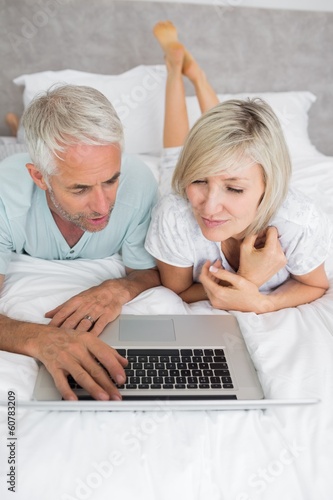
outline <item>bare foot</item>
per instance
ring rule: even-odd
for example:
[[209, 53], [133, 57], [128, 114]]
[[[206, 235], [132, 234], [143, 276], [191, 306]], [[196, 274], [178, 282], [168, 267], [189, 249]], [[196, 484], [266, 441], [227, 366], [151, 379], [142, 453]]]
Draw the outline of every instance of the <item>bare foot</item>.
[[156, 24], [153, 29], [153, 33], [159, 42], [164, 52], [168, 50], [169, 45], [174, 42], [178, 42], [178, 38], [177, 31], [175, 27], [171, 21], [161, 21]]
[[10, 129], [11, 133], [13, 136], [17, 136], [17, 134], [19, 126], [19, 119], [17, 115], [13, 113], [7, 113], [5, 120], [6, 123]]
[[168, 71], [168, 78], [176, 78], [176, 80], [182, 75], [186, 76], [194, 85], [198, 99], [201, 111], [204, 112], [216, 105], [218, 101], [216, 94], [208, 82], [204, 72], [191, 54], [179, 40], [176, 28], [171, 21], [161, 21], [154, 26], [153, 32], [164, 52], [166, 64]]
[[178, 37], [176, 29], [174, 25], [169, 21], [164, 21], [156, 24], [153, 30], [154, 34], [161, 46], [164, 52], [166, 64], [169, 71], [176, 70], [176, 69], [180, 72], [182, 72], [183, 65], [185, 54], [185, 49], [183, 45], [178, 41]]
[[173, 67], [174, 63], [178, 65], [181, 57], [182, 59], [182, 73], [194, 83], [200, 78], [202, 77], [202, 71], [201, 69], [193, 57], [183, 44], [180, 43], [178, 37], [177, 30], [171, 21], [163, 21], [158, 23], [157, 23], [153, 29], [153, 33], [159, 42], [165, 54], [166, 62], [171, 64]]

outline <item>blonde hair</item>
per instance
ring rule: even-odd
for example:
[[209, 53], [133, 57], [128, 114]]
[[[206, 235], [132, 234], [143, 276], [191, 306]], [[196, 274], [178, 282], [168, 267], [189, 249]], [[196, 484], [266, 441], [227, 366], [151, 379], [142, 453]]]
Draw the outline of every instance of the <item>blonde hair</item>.
[[118, 144], [122, 149], [123, 139], [123, 127], [115, 110], [107, 98], [99, 91], [91, 87], [71, 85], [52, 86], [48, 91], [35, 97], [23, 115], [22, 119], [25, 135], [25, 139], [32, 161], [41, 172], [47, 177], [56, 173], [55, 157], [60, 157], [59, 153], [64, 152], [70, 146], [79, 144], [92, 145], [101, 145]]
[[247, 229], [245, 235], [257, 233], [266, 228], [270, 220], [282, 203], [287, 193], [291, 174], [291, 163], [288, 150], [279, 121], [270, 106], [260, 99], [256, 98], [251, 100], [229, 100], [218, 105], [203, 115], [195, 124], [188, 135], [177, 163], [172, 182], [173, 190], [186, 199], [186, 188], [193, 182], [209, 176], [219, 175], [225, 171], [235, 171], [239, 160], [246, 156], [255, 163], [259, 164], [262, 168], [265, 191], [259, 205], [255, 219]]

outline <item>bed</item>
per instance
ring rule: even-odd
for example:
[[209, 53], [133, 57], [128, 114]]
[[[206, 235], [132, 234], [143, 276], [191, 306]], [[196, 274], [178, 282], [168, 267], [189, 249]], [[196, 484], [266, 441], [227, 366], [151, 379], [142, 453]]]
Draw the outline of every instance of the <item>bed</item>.
[[[9, 393], [15, 392], [18, 405], [15, 424], [16, 442], [9, 435], [7, 405], [0, 405], [0, 498], [48, 500], [105, 499], [120, 496], [125, 500], [183, 499], [188, 500], [281, 500], [328, 500], [332, 498], [333, 434], [333, 249], [325, 264], [331, 287], [323, 297], [313, 303], [261, 315], [231, 311], [237, 318], [267, 399], [319, 398], [319, 404], [252, 410], [225, 411], [73, 412], [35, 411], [19, 405], [31, 399], [38, 368], [37, 362], [29, 357], [0, 351], [0, 401], [7, 402]], [[2, 49], [8, 70], [1, 77], [1, 109], [21, 113], [35, 92], [59, 81], [93, 85], [105, 93], [114, 104], [124, 122], [126, 151], [141, 156], [156, 176], [162, 193], [168, 189], [168, 176], [159, 170], [164, 99], [165, 71], [158, 48], [149, 37], [154, 23], [160, 19], [172, 19], [186, 35], [185, 41], [198, 56], [223, 100], [235, 95], [259, 95], [271, 103], [279, 117], [290, 149], [293, 165], [292, 183], [307, 194], [333, 218], [333, 151], [330, 136], [333, 124], [332, 106], [327, 105], [332, 94], [333, 67], [328, 46], [332, 41], [333, 15], [327, 13], [293, 12], [243, 8], [238, 2], [220, 2], [210, 6], [142, 2], [64, 1], [44, 3], [4, 4], [1, 20], [7, 34]], [[123, 268], [119, 255], [105, 260], [45, 262], [25, 255], [14, 254], [0, 300], [0, 312], [21, 320], [45, 323], [44, 313], [73, 295], [108, 278], [121, 276]], [[145, 292], [123, 307], [124, 314], [225, 314], [204, 301], [188, 305], [169, 290], [159, 287]], [[17, 138], [11, 138], [3, 127], [0, 148], [2, 157], [25, 150], [21, 130]], [[189, 94], [187, 100], [191, 124], [199, 116], [195, 98]], [[80, 62], [84, 33], [92, 41]], [[15, 453], [15, 477], [10, 477], [11, 445]], [[110, 47], [108, 63], [101, 51], [102, 45]], [[223, 76], [215, 69], [222, 53]], [[51, 48], [56, 38], [58, 42], [57, 53]], [[15, 494], [9, 490], [11, 478], [15, 487]], [[131, 31], [136, 27], [135, 42]], [[225, 49], [227, 39], [231, 48]]]

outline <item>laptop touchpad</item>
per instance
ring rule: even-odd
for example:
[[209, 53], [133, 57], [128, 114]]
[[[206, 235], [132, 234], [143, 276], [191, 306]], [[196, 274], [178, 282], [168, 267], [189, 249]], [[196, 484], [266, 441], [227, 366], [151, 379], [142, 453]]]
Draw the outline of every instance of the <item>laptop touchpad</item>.
[[119, 338], [121, 341], [148, 342], [168, 342], [176, 340], [173, 321], [172, 319], [168, 319], [154, 318], [150, 318], [138, 320], [134, 318], [128, 318], [120, 319], [120, 325]]

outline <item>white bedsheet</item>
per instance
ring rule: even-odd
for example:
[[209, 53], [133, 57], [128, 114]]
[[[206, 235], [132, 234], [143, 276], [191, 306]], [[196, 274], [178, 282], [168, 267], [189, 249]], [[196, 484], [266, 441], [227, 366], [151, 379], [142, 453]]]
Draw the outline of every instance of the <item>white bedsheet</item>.
[[[104, 500], [119, 497], [125, 500], [207, 500], [331, 500], [333, 488], [333, 361], [333, 252], [326, 266], [332, 288], [320, 299], [311, 304], [262, 315], [235, 312], [267, 398], [319, 397], [322, 402], [313, 406], [273, 408], [265, 410], [215, 412], [127, 412], [123, 413], [93, 412], [41, 412], [20, 409], [16, 416], [17, 437], [16, 448], [16, 494], [7, 490], [8, 455], [7, 407], [0, 407], [0, 497], [21, 500], [64, 500], [83, 499]], [[0, 303], [0, 311], [18, 319], [45, 323], [44, 313], [74, 294], [107, 278], [122, 276], [123, 267], [118, 257], [98, 261], [46, 262], [26, 256], [14, 256]], [[333, 159], [318, 155], [295, 161], [293, 182], [316, 200], [333, 217]], [[122, 308], [124, 313], [139, 314], [187, 313], [192, 314], [224, 314], [212, 308], [206, 300], [187, 306], [172, 292], [160, 287], [142, 294]], [[0, 352], [0, 400], [7, 400], [8, 389], [16, 391], [18, 403], [31, 397], [37, 370], [37, 362], [25, 356]], [[150, 166], [157, 165], [153, 158]]]

